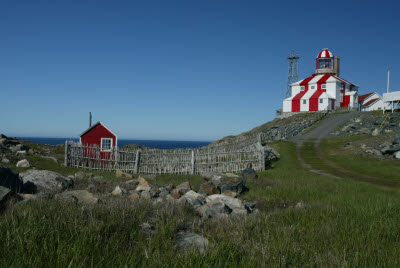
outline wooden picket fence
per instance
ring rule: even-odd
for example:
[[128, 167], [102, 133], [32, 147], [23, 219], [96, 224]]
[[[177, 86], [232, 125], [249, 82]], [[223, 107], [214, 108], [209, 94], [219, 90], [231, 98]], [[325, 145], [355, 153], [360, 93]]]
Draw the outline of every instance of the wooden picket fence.
[[117, 147], [113, 147], [110, 152], [102, 152], [98, 146], [83, 145], [72, 141], [67, 141], [65, 145], [65, 166], [89, 169], [94, 170], [108, 170], [110, 171], [118, 169], [128, 173], [157, 174], [199, 174], [207, 172], [238, 172], [250, 166], [257, 171], [265, 170], [265, 164], [268, 157], [268, 151], [258, 143], [255, 143], [239, 149], [216, 148], [204, 147], [196, 149], [150, 149], [122, 150]]

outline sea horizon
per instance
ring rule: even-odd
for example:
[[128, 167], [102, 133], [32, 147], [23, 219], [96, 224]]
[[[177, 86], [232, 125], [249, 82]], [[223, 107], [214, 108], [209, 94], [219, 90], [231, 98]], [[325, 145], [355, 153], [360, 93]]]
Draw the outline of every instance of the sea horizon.
[[[159, 149], [168, 149], [189, 148], [197, 148], [209, 145], [213, 141], [196, 141], [174, 140], [159, 140], [125, 139], [118, 139], [118, 147], [122, 147], [129, 144], [136, 144], [152, 148]], [[46, 145], [57, 145], [64, 144], [68, 140], [77, 142], [80, 138], [76, 138], [44, 137], [29, 137], [17, 136], [16, 138], [33, 142]]]

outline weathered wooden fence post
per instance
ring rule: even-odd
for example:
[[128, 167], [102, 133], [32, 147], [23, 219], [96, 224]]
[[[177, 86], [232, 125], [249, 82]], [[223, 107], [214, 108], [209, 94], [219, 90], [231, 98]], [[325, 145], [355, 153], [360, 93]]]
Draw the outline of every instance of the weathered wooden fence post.
[[195, 159], [194, 150], [192, 150], [191, 159], [191, 163], [192, 167], [191, 174], [194, 174], [195, 172]]
[[65, 168], [67, 165], [67, 161], [68, 157], [67, 152], [68, 154], [68, 141], [65, 141], [65, 155], [64, 164]]
[[140, 154], [140, 150], [139, 148], [136, 152], [135, 165], [134, 169], [134, 173], [137, 174], [139, 170], [139, 164]]

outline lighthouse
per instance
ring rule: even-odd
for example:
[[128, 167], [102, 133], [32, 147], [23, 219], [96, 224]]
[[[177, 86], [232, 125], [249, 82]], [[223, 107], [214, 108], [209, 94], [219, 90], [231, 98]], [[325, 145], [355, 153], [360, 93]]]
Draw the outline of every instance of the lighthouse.
[[325, 47], [316, 57], [316, 67], [315, 74], [307, 78], [291, 84], [291, 97], [287, 98], [283, 101], [283, 112], [304, 112], [315, 111], [334, 110], [342, 107], [357, 108], [358, 104], [357, 100], [358, 96], [358, 86], [344, 79], [339, 77], [340, 73], [340, 60], [338, 56], [334, 57], [334, 54]]

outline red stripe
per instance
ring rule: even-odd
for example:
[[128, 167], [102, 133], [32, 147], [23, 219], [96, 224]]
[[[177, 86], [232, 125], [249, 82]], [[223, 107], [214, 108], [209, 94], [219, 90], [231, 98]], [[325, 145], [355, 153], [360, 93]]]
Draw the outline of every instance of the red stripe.
[[309, 77], [305, 79], [300, 83], [300, 87], [303, 86], [305, 87], [304, 91], [302, 91], [295, 96], [292, 100], [292, 112], [299, 112], [300, 110], [300, 100], [308, 90], [308, 83], [315, 77]]
[[309, 111], [318, 111], [319, 99], [319, 98], [322, 94], [323, 92], [319, 90], [318, 90], [310, 97], [309, 104]]
[[322, 84], [326, 84], [326, 81], [332, 76], [327, 74], [325, 75], [320, 79], [317, 82], [317, 90], [321, 90], [322, 92], [326, 92], [326, 89], [323, 90], [322, 88]]

